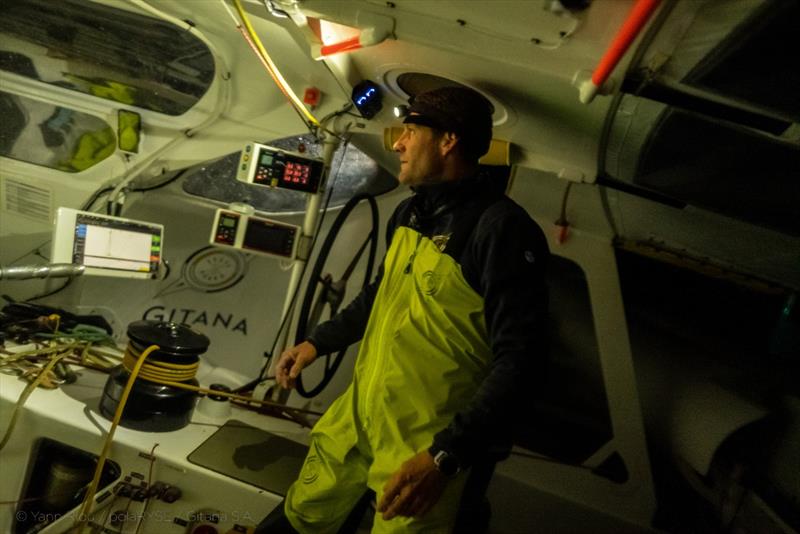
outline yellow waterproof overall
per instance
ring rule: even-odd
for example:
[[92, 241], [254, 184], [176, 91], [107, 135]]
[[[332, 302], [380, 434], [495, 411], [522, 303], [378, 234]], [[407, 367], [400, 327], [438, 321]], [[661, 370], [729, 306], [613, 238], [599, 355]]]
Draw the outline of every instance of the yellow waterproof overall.
[[[401, 226], [396, 230], [384, 262], [384, 275], [377, 293], [356, 362], [353, 382], [343, 395], [333, 403], [311, 432], [312, 444], [298, 480], [288, 490], [285, 512], [293, 527], [302, 533], [335, 533], [368, 486], [381, 499], [384, 485], [401, 464], [432, 444], [434, 435], [446, 427], [456, 413], [466, 407], [488, 371], [492, 356], [487, 340], [483, 299], [464, 279], [460, 267], [452, 257], [441, 252], [430, 239], [407, 227]], [[450, 481], [440, 501], [421, 519], [398, 517], [386, 522], [376, 513], [373, 532], [451, 532], [466, 474], [462, 473]]]

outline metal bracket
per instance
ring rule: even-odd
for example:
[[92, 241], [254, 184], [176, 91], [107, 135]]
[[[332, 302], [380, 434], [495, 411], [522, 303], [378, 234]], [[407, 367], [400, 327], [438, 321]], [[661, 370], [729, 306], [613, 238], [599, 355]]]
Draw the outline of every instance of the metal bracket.
[[297, 251], [297, 259], [304, 261], [308, 261], [311, 254], [312, 237], [308, 235], [299, 235], [299, 239]]

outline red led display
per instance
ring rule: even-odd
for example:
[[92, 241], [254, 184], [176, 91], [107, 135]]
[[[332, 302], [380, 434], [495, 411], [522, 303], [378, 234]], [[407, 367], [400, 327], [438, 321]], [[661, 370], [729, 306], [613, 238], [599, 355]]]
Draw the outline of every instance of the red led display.
[[288, 161], [286, 163], [284, 175], [284, 181], [299, 184], [308, 184], [311, 170], [309, 165]]

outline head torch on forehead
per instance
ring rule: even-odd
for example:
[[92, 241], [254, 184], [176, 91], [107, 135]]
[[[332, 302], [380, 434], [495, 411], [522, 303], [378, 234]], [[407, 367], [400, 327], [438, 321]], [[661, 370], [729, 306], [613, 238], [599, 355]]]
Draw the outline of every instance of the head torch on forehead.
[[443, 131], [452, 131], [457, 133], [461, 130], [453, 118], [431, 106], [416, 102], [409, 105], [403, 105], [395, 106], [394, 111], [395, 116], [403, 119], [403, 124], [416, 124], [429, 127]]
[[451, 132], [457, 135], [462, 153], [480, 156], [486, 153], [490, 146], [492, 135], [492, 115], [495, 110], [487, 98], [470, 88], [446, 86], [412, 96], [407, 105], [395, 106], [395, 117], [402, 118], [404, 124], [416, 124], [429, 127], [444, 132]]

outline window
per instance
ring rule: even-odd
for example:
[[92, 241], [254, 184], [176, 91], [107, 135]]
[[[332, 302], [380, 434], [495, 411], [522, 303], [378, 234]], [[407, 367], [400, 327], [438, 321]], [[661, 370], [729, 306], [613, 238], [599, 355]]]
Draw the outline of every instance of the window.
[[67, 108], [0, 91], [0, 155], [68, 172], [77, 172], [82, 171], [98, 163], [114, 153], [116, 146], [116, 137], [112, 127], [101, 118]]
[[121, 103], [171, 115], [182, 115], [203, 96], [213, 80], [214, 72], [213, 57], [205, 44], [189, 33], [165, 22], [124, 10], [80, 0], [18, 0], [3, 2], [0, 11], [0, 69], [47, 83]]

